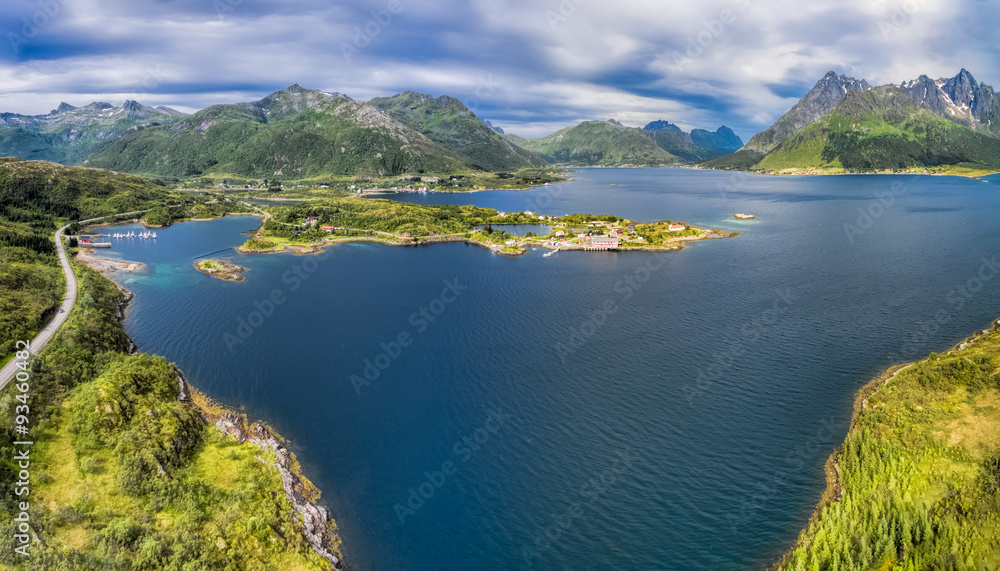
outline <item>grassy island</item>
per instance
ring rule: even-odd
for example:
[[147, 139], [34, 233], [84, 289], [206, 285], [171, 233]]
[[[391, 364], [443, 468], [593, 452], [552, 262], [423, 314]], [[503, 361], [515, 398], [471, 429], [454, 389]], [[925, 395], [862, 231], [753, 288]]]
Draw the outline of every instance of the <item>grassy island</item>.
[[247, 268], [223, 260], [211, 259], [206, 259], [195, 262], [194, 266], [199, 271], [212, 277], [226, 281], [244, 281], [245, 277], [241, 274], [247, 270]]
[[828, 461], [828, 488], [812, 520], [795, 545], [774, 568], [782, 570], [921, 569], [1000, 569], [1000, 356], [1000, 331], [995, 323], [992, 330], [979, 333], [953, 349], [909, 365], [894, 367], [859, 391], [850, 432], [843, 445]]
[[[680, 249], [686, 241], [731, 237], [738, 234], [700, 228], [670, 221], [640, 224], [612, 215], [575, 214], [559, 217], [529, 212], [508, 213], [474, 206], [422, 205], [380, 199], [336, 198], [286, 206], [270, 207], [264, 215], [264, 222], [256, 235], [237, 249], [245, 253], [264, 253], [286, 251], [313, 253], [329, 243], [348, 241], [374, 241], [396, 246], [408, 246], [459, 241], [481, 246], [501, 255], [521, 255], [530, 247], [571, 250], [661, 250]], [[542, 237], [529, 232], [519, 236], [493, 227], [502, 225], [548, 225], [552, 230]]]

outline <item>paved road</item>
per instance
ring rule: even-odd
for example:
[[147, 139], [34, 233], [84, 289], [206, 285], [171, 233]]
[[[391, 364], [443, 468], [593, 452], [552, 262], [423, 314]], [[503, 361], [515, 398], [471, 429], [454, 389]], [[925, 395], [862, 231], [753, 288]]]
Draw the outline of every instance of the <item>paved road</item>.
[[[76, 301], [78, 288], [76, 278], [71, 266], [64, 246], [62, 237], [63, 233], [68, 226], [64, 226], [55, 233], [55, 240], [59, 258], [66, 280], [67, 287], [65, 296], [60, 306], [60, 310], [46, 327], [42, 329], [30, 343], [29, 347], [32, 354], [37, 354], [45, 347], [55, 333], [67, 319]], [[18, 370], [16, 359], [12, 359], [0, 372], [0, 391], [13, 378]]]
[[[77, 296], [78, 285], [63, 243], [63, 233], [69, 225], [59, 228], [55, 234], [55, 242], [62, 269], [66, 278], [67, 287], [65, 296], [60, 306], [60, 310], [46, 327], [42, 329], [30, 343], [30, 352], [34, 355], [40, 353], [67, 319], [75, 303]], [[16, 358], [12, 360], [0, 370], [0, 390], [2, 390], [18, 371]], [[120, 214], [124, 216], [129, 216], [148, 212], [148, 210], [143, 210]], [[101, 220], [105, 217], [80, 221], [81, 225]]]

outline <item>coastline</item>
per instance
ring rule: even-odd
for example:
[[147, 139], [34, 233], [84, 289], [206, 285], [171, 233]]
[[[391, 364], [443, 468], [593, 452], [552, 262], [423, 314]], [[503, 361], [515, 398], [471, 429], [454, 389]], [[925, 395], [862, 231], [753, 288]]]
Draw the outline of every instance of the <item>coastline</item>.
[[223, 260], [209, 258], [196, 261], [193, 265], [194, 268], [205, 275], [224, 281], [241, 282], [246, 279], [242, 274], [248, 270], [248, 268]]
[[[835, 448], [827, 459], [824, 466], [826, 485], [809, 518], [794, 541], [776, 562], [768, 567], [768, 571], [779, 571], [790, 563], [793, 553], [802, 546], [809, 537], [809, 531], [821, 518], [825, 509], [842, 497], [844, 491], [840, 481], [838, 461], [843, 445], [855, 430], [861, 414], [867, 407], [868, 399], [887, 386], [901, 372], [926, 360], [925, 358], [915, 361], [895, 364], [887, 368], [879, 375], [858, 389], [855, 396], [850, 424], [842, 443]], [[1000, 331], [1000, 318], [996, 318], [992, 323], [989, 329], [976, 331], [966, 339], [941, 352], [948, 353], [965, 350], [970, 343], [986, 333]]]
[[[340, 548], [342, 543], [337, 530], [337, 525], [326, 507], [320, 504], [321, 491], [302, 473], [302, 468], [294, 454], [285, 445], [288, 441], [262, 421], [250, 421], [245, 414], [240, 414], [219, 404], [190, 384], [183, 372], [173, 364], [180, 391], [178, 400], [191, 407], [204, 424], [216, 426], [222, 433], [241, 442], [248, 442], [258, 447], [264, 456], [273, 455], [276, 462], [269, 464], [279, 471], [286, 497], [300, 517], [305, 538], [315, 552], [329, 561], [335, 569], [345, 569]], [[97, 270], [121, 292], [122, 296], [117, 303], [115, 318], [120, 322], [124, 322], [129, 304], [137, 296], [106, 273], [82, 260], [77, 261]], [[139, 353], [140, 349], [131, 337], [127, 336], [129, 354]]]
[[968, 179], [983, 180], [984, 177], [1000, 174], [1000, 170], [994, 171], [977, 171], [977, 174], [944, 173], [918, 172], [904, 172], [900, 173], [879, 171], [861, 173], [855, 172], [824, 172], [813, 169], [787, 169], [795, 172], [765, 172], [737, 169], [725, 169], [707, 168], [695, 165], [679, 166], [674, 168], [686, 168], [694, 170], [737, 173], [749, 175], [782, 177], [807, 176], [868, 176], [872, 175], [885, 176], [935, 176], [939, 177], [950, 176]]
[[[397, 242], [375, 237], [365, 236], [327, 239], [322, 242], [307, 244], [286, 244], [273, 249], [257, 250], [247, 248], [241, 245], [234, 248], [238, 253], [249, 255], [261, 255], [291, 252], [297, 255], [311, 255], [321, 253], [325, 248], [339, 243], [358, 242], [373, 242], [396, 247], [414, 247], [445, 243], [462, 242], [488, 250], [494, 254], [511, 257], [518, 257], [527, 253], [529, 248], [541, 247], [554, 251], [591, 251], [575, 244], [561, 243], [556, 246], [545, 243], [519, 243], [520, 252], [509, 252], [499, 245], [492, 245], [459, 236], [449, 236], [433, 237], [407, 242]], [[665, 246], [625, 246], [610, 251], [649, 252], [679, 251], [688, 247], [683, 243], [731, 238], [738, 236], [741, 232], [727, 232], [711, 228], [701, 235], [693, 237], [683, 237], [674, 239]]]
[[85, 249], [80, 249], [76, 252], [71, 254], [77, 261], [97, 271], [106, 277], [110, 278], [112, 274], [121, 271], [129, 273], [134, 273], [145, 268], [145, 264], [138, 262], [100, 256], [96, 254], [93, 250]]

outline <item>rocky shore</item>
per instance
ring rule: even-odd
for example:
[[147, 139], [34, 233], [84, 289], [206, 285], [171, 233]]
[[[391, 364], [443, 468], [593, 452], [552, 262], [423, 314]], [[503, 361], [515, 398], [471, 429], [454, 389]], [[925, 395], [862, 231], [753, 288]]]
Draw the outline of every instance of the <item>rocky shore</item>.
[[75, 254], [76, 260], [108, 277], [115, 273], [120, 272], [133, 273], [145, 268], [143, 263], [103, 257], [95, 255], [93, 251], [83, 250], [78, 250]]
[[193, 266], [199, 271], [211, 277], [227, 281], [245, 281], [246, 278], [241, 274], [249, 269], [223, 260], [211, 259], [196, 261]]
[[[301, 516], [304, 536], [315, 552], [329, 561], [337, 569], [345, 569], [340, 552], [340, 540], [335, 523], [326, 509], [319, 504], [320, 491], [303, 475], [297, 459], [285, 446], [282, 438], [270, 428], [259, 422], [252, 423], [243, 415], [239, 415], [214, 403], [206, 396], [191, 386], [183, 372], [174, 366], [179, 388], [178, 400], [192, 407], [204, 423], [214, 425], [225, 434], [242, 442], [248, 442], [258, 447], [262, 453], [257, 459], [267, 464], [266, 456], [271, 455], [276, 459], [272, 464], [279, 472], [285, 493], [295, 512]], [[112, 280], [123, 295], [117, 305], [115, 315], [117, 319], [123, 320], [129, 303], [135, 298], [135, 294]], [[128, 353], [137, 353], [139, 349], [132, 339], [128, 337]]]
[[305, 537], [316, 553], [327, 559], [338, 569], [345, 569], [339, 553], [340, 539], [336, 530], [336, 525], [325, 508], [318, 504], [320, 492], [301, 472], [298, 462], [293, 455], [284, 445], [283, 439], [267, 426], [259, 422], [250, 422], [246, 417], [220, 407], [190, 385], [181, 370], [175, 368], [180, 389], [179, 399], [191, 405], [205, 423], [214, 425], [225, 434], [241, 442], [248, 442], [258, 447], [264, 454], [256, 458], [262, 462], [269, 463], [265, 455], [273, 455], [275, 461], [271, 464], [279, 471], [286, 496], [296, 512], [301, 516]]

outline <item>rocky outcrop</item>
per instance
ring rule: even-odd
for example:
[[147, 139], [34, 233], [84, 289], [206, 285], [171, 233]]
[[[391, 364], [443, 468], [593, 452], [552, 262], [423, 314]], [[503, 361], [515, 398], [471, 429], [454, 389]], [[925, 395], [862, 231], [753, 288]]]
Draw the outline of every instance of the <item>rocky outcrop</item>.
[[[338, 542], [334, 524], [325, 508], [317, 505], [306, 497], [311, 488], [297, 472], [297, 465], [292, 455], [273, 432], [262, 423], [253, 423], [248, 427], [244, 418], [228, 412], [214, 418], [214, 424], [224, 433], [242, 442], [250, 442], [266, 453], [274, 455], [275, 461], [272, 465], [279, 470], [285, 492], [295, 511], [301, 515], [305, 537], [316, 552], [328, 560], [338, 569], [344, 569], [342, 562], [332, 551], [330, 547]], [[259, 461], [266, 462], [265, 457], [258, 456]], [[213, 421], [209, 418], [205, 418], [209, 422]]]
[[[113, 282], [122, 294], [116, 305], [115, 317], [119, 322], [123, 322], [125, 317], [125, 313], [128, 305], [136, 295], [129, 290], [121, 286], [117, 282]], [[126, 336], [127, 342], [127, 346], [126, 350], [128, 354], [134, 354], [138, 353], [138, 345], [128, 336]]]

